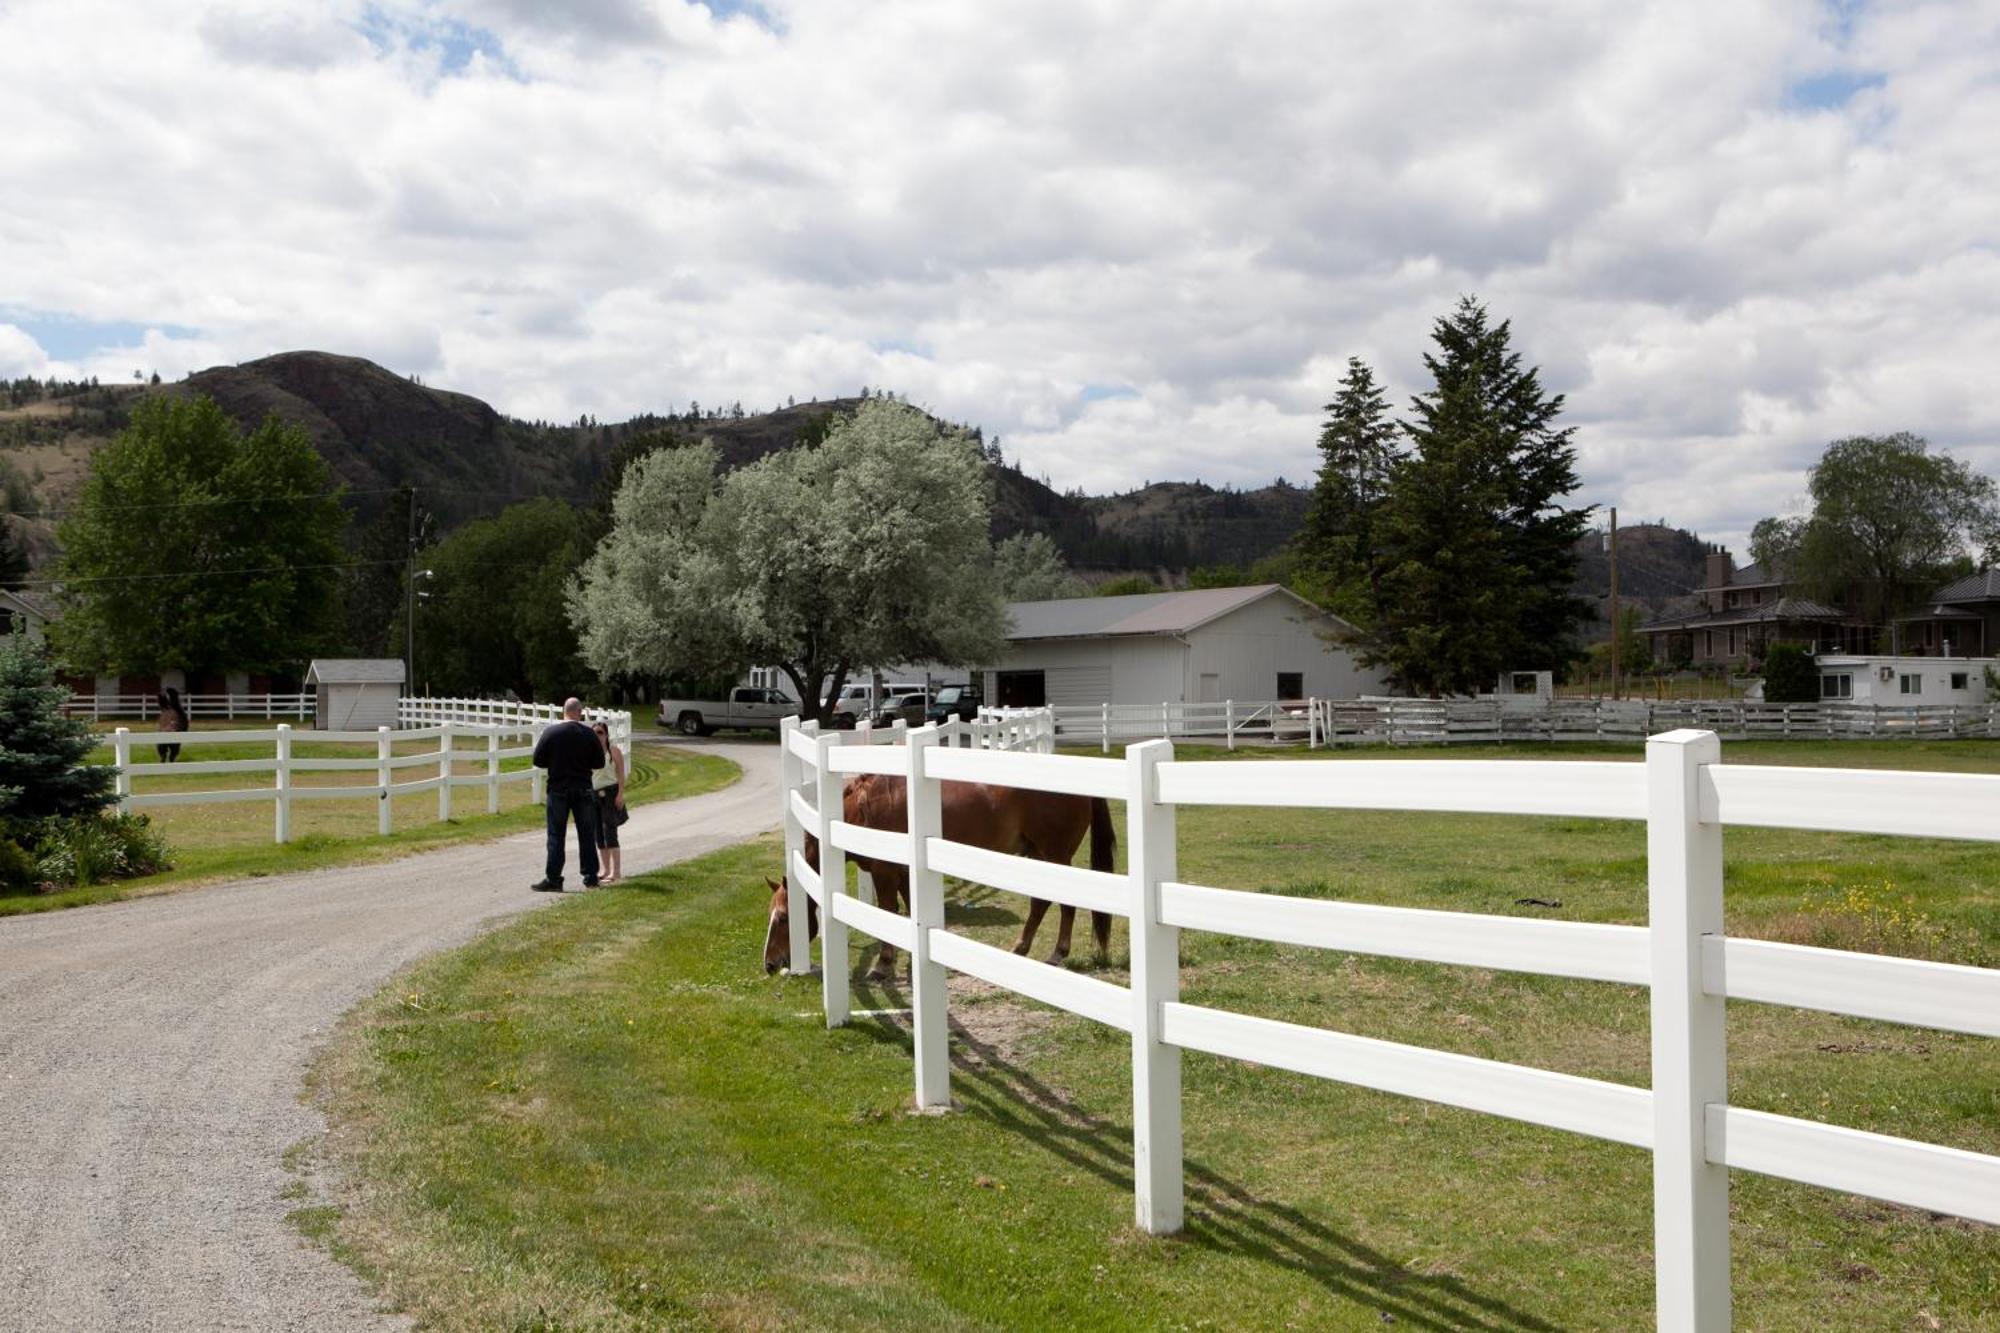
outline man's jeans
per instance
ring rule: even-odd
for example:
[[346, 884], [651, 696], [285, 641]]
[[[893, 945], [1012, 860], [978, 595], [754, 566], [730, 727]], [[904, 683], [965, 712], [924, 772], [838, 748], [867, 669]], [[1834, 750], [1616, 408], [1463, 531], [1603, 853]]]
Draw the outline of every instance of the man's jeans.
[[564, 869], [566, 824], [573, 815], [579, 843], [579, 862], [584, 881], [589, 884], [598, 878], [597, 813], [593, 793], [587, 786], [573, 789], [547, 789], [545, 803], [547, 835], [546, 879], [560, 885]]

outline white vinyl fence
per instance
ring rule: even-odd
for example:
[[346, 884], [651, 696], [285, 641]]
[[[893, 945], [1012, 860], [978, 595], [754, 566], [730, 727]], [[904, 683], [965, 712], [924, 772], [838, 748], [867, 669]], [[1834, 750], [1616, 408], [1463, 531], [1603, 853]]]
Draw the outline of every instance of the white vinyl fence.
[[[312, 718], [316, 701], [311, 693], [217, 694], [182, 694], [190, 718]], [[74, 692], [62, 708], [67, 715], [96, 721], [108, 718], [135, 718], [144, 722], [157, 716], [157, 696], [153, 694], [107, 695]]]
[[[1133, 745], [1123, 760], [956, 748], [933, 727], [909, 732], [903, 745], [868, 745], [789, 720], [784, 727], [783, 802], [789, 879], [821, 905], [823, 1006], [829, 1026], [848, 1021], [847, 931], [854, 927], [911, 953], [916, 1104], [949, 1107], [945, 969], [959, 971], [1131, 1034], [1137, 1225], [1151, 1233], [1179, 1230], [1183, 1209], [1181, 1051], [1206, 1052], [1611, 1140], [1652, 1151], [1658, 1326], [1669, 1329], [1724, 1330], [1730, 1322], [1728, 1170], [1746, 1170], [2000, 1225], [2000, 1158], [1729, 1105], [1724, 1001], [1755, 1001], [2000, 1038], [2000, 971], [1730, 937], [1723, 930], [1723, 828], [1748, 825], [1938, 838], [2000, 839], [2000, 776], [1725, 765], [1714, 733], [1681, 729], [1649, 740], [1644, 763], [1519, 761], [1176, 761], [1170, 740]], [[1176, 811], [1185, 804], [1640, 819], [1648, 827], [1648, 926], [1585, 924], [1246, 893], [1181, 882], [1177, 869]], [[1179, 932], [1196, 930], [1303, 946], [1650, 987], [1653, 1087], [1627, 1086], [1182, 1003], [1179, 998]], [[982, 782], [1125, 801], [1129, 871], [1113, 875], [982, 851], [941, 838], [940, 782]], [[943, 876], [1130, 918], [1130, 988], [1013, 955], [945, 929]], [[859, 829], [840, 819], [845, 774], [897, 773], [911, 782], [907, 833]], [[888, 913], [845, 892], [848, 852], [910, 865], [911, 915]], [[793, 911], [792, 959], [807, 959], [803, 912]], [[806, 832], [818, 837], [822, 861], [816, 874], [801, 854]]]
[[[292, 805], [307, 800], [374, 801], [378, 836], [392, 833], [393, 797], [436, 791], [438, 822], [454, 818], [454, 790], [478, 788], [485, 792], [484, 813], [499, 813], [502, 786], [527, 782], [532, 803], [542, 802], [544, 773], [538, 768], [504, 769], [507, 760], [531, 757], [540, 731], [561, 715], [558, 707], [505, 701], [404, 699], [399, 706], [400, 727], [357, 731], [322, 731], [279, 724], [273, 729], [194, 730], [174, 733], [136, 732], [121, 726], [112, 735], [118, 804], [121, 813], [174, 806], [254, 802], [272, 803], [276, 843], [290, 841]], [[172, 743], [197, 756], [203, 746], [247, 744], [272, 746], [270, 757], [164, 763], [134, 762], [134, 751]], [[134, 791], [135, 779], [249, 773], [271, 773], [271, 785], [199, 791]], [[374, 746], [374, 756], [310, 757], [295, 753], [301, 743], [331, 743]], [[629, 747], [632, 726], [629, 712], [586, 709], [587, 720], [606, 720], [617, 743]], [[300, 775], [372, 772], [374, 783], [298, 783]], [[433, 741], [435, 747], [398, 754], [397, 746]]]
[[1107, 754], [1113, 745], [1151, 738], [1221, 741], [1232, 749], [1240, 739], [1302, 743], [1312, 747], [1356, 744], [1425, 745], [1492, 742], [1634, 741], [1688, 727], [1712, 731], [1725, 739], [1951, 739], [2000, 737], [2000, 703], [1898, 707], [1845, 704], [1777, 704], [1743, 700], [1690, 701], [1477, 699], [1443, 700], [1375, 698], [1252, 702], [1063, 705], [1050, 709], [1062, 744], [1098, 744]]

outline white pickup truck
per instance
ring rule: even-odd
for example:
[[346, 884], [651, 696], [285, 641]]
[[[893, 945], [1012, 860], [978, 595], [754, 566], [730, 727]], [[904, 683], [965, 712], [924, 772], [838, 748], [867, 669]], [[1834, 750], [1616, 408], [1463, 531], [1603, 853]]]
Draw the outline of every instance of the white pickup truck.
[[720, 728], [777, 730], [783, 717], [800, 714], [800, 704], [780, 690], [760, 687], [739, 687], [731, 690], [726, 700], [692, 700], [664, 699], [659, 705], [657, 721], [662, 729], [673, 729], [689, 736], [706, 735]]

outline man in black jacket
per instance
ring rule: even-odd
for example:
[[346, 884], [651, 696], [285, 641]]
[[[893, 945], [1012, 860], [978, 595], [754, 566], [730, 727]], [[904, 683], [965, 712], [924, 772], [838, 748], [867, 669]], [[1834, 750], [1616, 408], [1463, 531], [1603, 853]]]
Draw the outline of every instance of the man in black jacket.
[[534, 891], [562, 892], [566, 826], [573, 815], [577, 832], [582, 882], [587, 889], [598, 883], [596, 808], [591, 787], [591, 774], [606, 763], [607, 757], [593, 730], [582, 722], [582, 701], [573, 697], [564, 701], [563, 720], [547, 728], [536, 743], [532, 763], [548, 771], [545, 805], [547, 836], [546, 872], [543, 880], [531, 886]]

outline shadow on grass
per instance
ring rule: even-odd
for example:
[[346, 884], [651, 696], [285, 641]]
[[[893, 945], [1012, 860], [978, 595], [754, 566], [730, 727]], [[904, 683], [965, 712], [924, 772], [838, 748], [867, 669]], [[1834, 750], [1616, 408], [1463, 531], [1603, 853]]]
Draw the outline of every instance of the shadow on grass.
[[[1482, 1293], [1457, 1277], [1413, 1273], [1397, 1261], [1291, 1207], [1260, 1198], [1194, 1158], [1185, 1162], [1186, 1229], [1172, 1241], [1238, 1256], [1288, 1271], [1302, 1272], [1332, 1296], [1368, 1306], [1418, 1328], [1441, 1330], [1489, 1330], [1493, 1333], [1553, 1333], [1559, 1326]], [[953, 1019], [950, 1025], [955, 1100], [963, 1111], [982, 1116], [1009, 1133], [1021, 1135], [1058, 1160], [1092, 1174], [1127, 1196], [1134, 1188], [1130, 1122], [1084, 1111], [1065, 1093], [1041, 1081]], [[911, 1004], [900, 978], [881, 984], [855, 977], [855, 1001], [882, 1012], [857, 1027], [910, 1053], [912, 1044], [908, 1023], [888, 1015]]]

